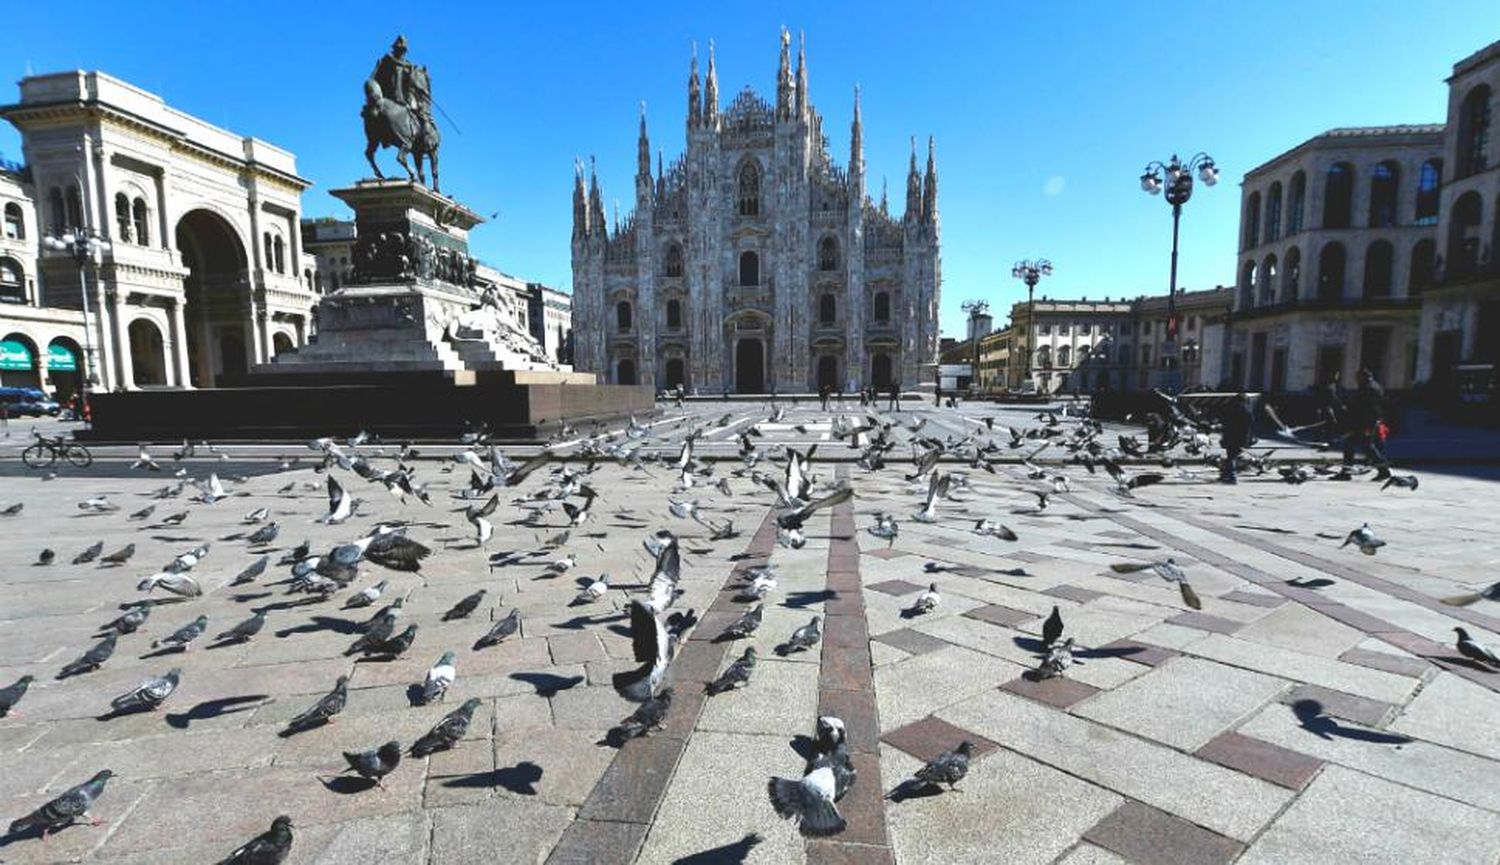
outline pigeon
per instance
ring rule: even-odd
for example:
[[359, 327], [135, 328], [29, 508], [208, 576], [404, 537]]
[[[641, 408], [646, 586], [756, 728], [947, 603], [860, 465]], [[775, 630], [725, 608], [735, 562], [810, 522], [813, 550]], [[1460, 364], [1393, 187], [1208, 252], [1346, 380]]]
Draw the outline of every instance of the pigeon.
[[172, 694], [177, 689], [181, 675], [181, 668], [173, 668], [162, 676], [146, 680], [132, 690], [114, 699], [111, 704], [116, 713], [141, 709], [155, 710], [160, 707]]
[[163, 569], [168, 573], [181, 573], [192, 569], [205, 558], [211, 548], [205, 543], [189, 551], [179, 554]]
[[1036, 496], [1038, 501], [1036, 511], [1045, 511], [1049, 503], [1050, 491], [1046, 491], [1030, 490], [1031, 493]]
[[279, 525], [273, 521], [259, 528], [246, 538], [248, 545], [255, 546], [270, 544], [276, 539], [279, 534]]
[[932, 523], [936, 521], [936, 507], [938, 501], [947, 497], [952, 484], [952, 473], [934, 472], [931, 476], [923, 508], [912, 516], [915, 521], [923, 523]]
[[602, 574], [599, 578], [591, 580], [585, 577], [579, 579], [580, 593], [570, 602], [569, 606], [580, 606], [592, 603], [603, 597], [608, 592], [608, 574]]
[[162, 518], [159, 522], [160, 525], [167, 526], [177, 526], [182, 524], [187, 518], [189, 514], [187, 511], [181, 511]]
[[802, 778], [796, 779], [773, 777], [768, 781], [767, 792], [776, 813], [783, 818], [796, 820], [804, 834], [813, 837], [824, 837], [843, 831], [847, 824], [834, 803], [847, 788], [847, 780], [842, 790], [839, 783], [841, 774], [846, 779], [852, 780], [854, 772], [850, 763], [846, 745], [840, 743], [832, 753], [822, 754], [810, 761]]
[[913, 782], [922, 787], [945, 785], [951, 790], [968, 772], [973, 746], [969, 741], [964, 741], [954, 750], [946, 751], [914, 773]]
[[1500, 667], [1500, 659], [1491, 648], [1471, 637], [1464, 628], [1456, 626], [1453, 630], [1457, 633], [1456, 649], [1465, 657], [1484, 665]]
[[263, 555], [247, 567], [230, 582], [230, 585], [242, 585], [252, 582], [264, 572], [269, 562], [269, 555]]
[[149, 592], [159, 588], [176, 595], [183, 597], [197, 597], [203, 594], [202, 588], [192, 576], [184, 573], [159, 573], [142, 579], [137, 586], [139, 591]]
[[853, 488], [846, 486], [822, 498], [807, 503], [777, 516], [777, 542], [783, 546], [794, 549], [799, 549], [805, 546], [806, 538], [803, 527], [807, 519], [819, 509], [834, 506], [853, 498]]
[[102, 541], [99, 541], [85, 549], [72, 560], [72, 564], [85, 564], [94, 561], [103, 551], [104, 545]]
[[520, 609], [513, 609], [508, 616], [495, 623], [474, 645], [474, 649], [482, 649], [491, 646], [499, 645], [504, 639], [520, 630]]
[[410, 648], [414, 641], [418, 628], [417, 624], [411, 624], [402, 632], [364, 651], [366, 656], [387, 656], [393, 658], [401, 656]]
[[720, 636], [720, 640], [729, 640], [747, 638], [756, 632], [761, 625], [763, 614], [763, 604], [757, 604], [755, 607], [745, 612], [727, 627]]
[[462, 599], [441, 616], [443, 621], [448, 621], [466, 618], [475, 611], [487, 593], [486, 589], [481, 589]]
[[1062, 676], [1068, 667], [1072, 665], [1074, 661], [1072, 651], [1074, 640], [1070, 637], [1060, 643], [1052, 644], [1035, 673], [1035, 678], [1040, 679], [1048, 679]]
[[[77, 504], [79, 509], [96, 513], [103, 513], [119, 510], [119, 505], [113, 503], [105, 496], [95, 496]], [[19, 513], [19, 505], [13, 506], [15, 513]]]
[[1058, 605], [1054, 605], [1050, 614], [1043, 624], [1042, 631], [1042, 644], [1044, 648], [1052, 646], [1061, 636], [1064, 629], [1064, 625]]
[[612, 678], [613, 688], [626, 700], [643, 704], [650, 699], [663, 679], [670, 656], [670, 641], [662, 622], [641, 599], [632, 599], [630, 606], [631, 636], [634, 658], [641, 665], [637, 669], [615, 673]]
[[458, 708], [446, 715], [428, 732], [414, 742], [409, 751], [412, 756], [420, 758], [439, 751], [450, 749], [465, 736], [471, 724], [475, 712], [482, 702], [480, 698], [469, 698]]
[[117, 565], [124, 565], [134, 555], [136, 548], [134, 543], [127, 543], [126, 546], [112, 553], [102, 556], [99, 560], [100, 564]]
[[141, 604], [132, 607], [115, 620], [104, 626], [101, 630], [108, 631], [118, 634], [127, 634], [132, 633], [139, 629], [149, 617], [152, 609], [151, 605]]
[[6, 507], [0, 511], [0, 516], [9, 517], [19, 516], [24, 508], [24, 502], [19, 502]]
[[58, 674], [56, 678], [61, 679], [95, 670], [111, 657], [115, 650], [118, 637], [116, 633], [111, 632], [98, 643], [91, 647], [78, 658], [66, 665]]
[[206, 615], [200, 615], [192, 622], [178, 629], [170, 635], [152, 643], [152, 649], [164, 646], [170, 648], [187, 649], [188, 645], [204, 633], [208, 621]]
[[345, 601], [344, 608], [349, 609], [366, 607], [371, 605], [381, 597], [388, 587], [388, 580], [382, 580], [374, 585], [365, 588]]
[[319, 518], [319, 522], [330, 525], [336, 525], [348, 520], [353, 513], [353, 500], [346, 492], [343, 487], [330, 473], [327, 477], [326, 483], [329, 502], [329, 512], [324, 516]]
[[492, 523], [486, 518], [494, 513], [498, 506], [499, 500], [498, 494], [494, 494], [483, 506], [476, 508], [471, 506], [465, 510], [465, 516], [475, 529], [478, 546], [484, 546], [493, 536], [494, 528]]
[[876, 522], [868, 530], [871, 535], [888, 541], [888, 548], [892, 546], [899, 533], [899, 524], [893, 515], [883, 512], [876, 512]]
[[267, 831], [259, 835], [220, 861], [217, 865], [281, 865], [289, 854], [293, 843], [292, 822], [290, 817], [283, 815], [275, 818]]
[[378, 612], [370, 621], [362, 634], [345, 652], [346, 656], [370, 652], [390, 638], [394, 632], [396, 621], [400, 614], [400, 608], [393, 605]]
[[776, 649], [777, 654], [784, 656], [797, 652], [805, 651], [818, 644], [821, 639], [821, 616], [814, 615], [808, 624], [796, 629], [788, 640]]
[[569, 554], [548, 564], [545, 569], [548, 573], [559, 574], [565, 573], [577, 564], [577, 560], [575, 554], [569, 553]]
[[997, 537], [1007, 541], [1017, 541], [1018, 537], [1016, 533], [1006, 526], [988, 519], [979, 519], [972, 530], [974, 534], [980, 536]]
[[[229, 496], [216, 473], [211, 473], [209, 479], [205, 482], [192, 482], [199, 490], [200, 494], [195, 500], [203, 503], [212, 504]], [[228, 457], [221, 454], [221, 460]]]
[[1355, 545], [1362, 554], [1374, 556], [1380, 547], [1386, 546], [1386, 542], [1377, 538], [1367, 522], [1360, 527], [1350, 532], [1340, 546], [1341, 549], [1351, 544]]
[[1442, 598], [1443, 603], [1454, 606], [1468, 606], [1482, 599], [1500, 600], [1500, 581], [1489, 585], [1479, 591]]
[[1381, 487], [1382, 492], [1394, 486], [1398, 488], [1405, 489], [1415, 492], [1419, 486], [1419, 478], [1415, 475], [1407, 475], [1403, 476], [1391, 475]]
[[[47, 838], [52, 832], [70, 825], [86, 815], [96, 799], [103, 794], [107, 781], [114, 776], [111, 770], [106, 769], [98, 772], [88, 781], [69, 789], [31, 813], [12, 822], [7, 833], [13, 836], [37, 828], [42, 829], [42, 838]], [[99, 821], [91, 819], [91, 825], [98, 825]]]
[[845, 742], [847, 738], [846, 724], [838, 716], [826, 715], [818, 718], [815, 725], [814, 748], [816, 754], [823, 754], [830, 753], [838, 745]]
[[705, 691], [710, 696], [722, 693], [748, 683], [757, 661], [757, 652], [753, 646], [746, 648], [742, 656], [731, 664], [712, 682], [707, 685]]
[[227, 643], [239, 643], [248, 641], [262, 630], [266, 621], [266, 610], [256, 610], [250, 618], [240, 622], [227, 631], [220, 634], [216, 637], [216, 642]]
[[364, 778], [375, 781], [376, 785], [385, 790], [383, 778], [395, 769], [400, 763], [402, 751], [398, 742], [392, 740], [376, 749], [360, 752], [342, 752], [349, 766], [348, 771], [354, 771]]
[[920, 594], [910, 609], [911, 613], [915, 615], [925, 614], [937, 608], [941, 602], [941, 596], [938, 591], [935, 583], [931, 583], [926, 591]]
[[44, 566], [51, 565], [55, 558], [55, 551], [49, 548], [44, 548], [39, 555], [37, 564]]
[[334, 717], [343, 711], [347, 702], [348, 691], [347, 690], [348, 676], [342, 675], [337, 678], [334, 688], [318, 700], [313, 706], [287, 721], [287, 731], [297, 731], [326, 723], [332, 723]]
[[763, 599], [769, 595], [777, 587], [777, 577], [768, 569], [754, 574], [748, 585], [744, 586], [736, 599], [744, 601]]
[[652, 730], [662, 729], [666, 717], [670, 709], [675, 689], [669, 686], [662, 689], [660, 693], [641, 704], [632, 714], [621, 721], [615, 729], [622, 738], [627, 739], [648, 736]]
[[422, 704], [443, 700], [449, 687], [456, 678], [456, 670], [454, 665], [455, 655], [454, 651], [446, 651], [427, 673], [422, 693]]
[[1165, 561], [1140, 563], [1117, 563], [1110, 566], [1111, 570], [1117, 573], [1132, 573], [1151, 570], [1164, 579], [1177, 584], [1184, 604], [1195, 610], [1201, 610], [1202, 606], [1201, 601], [1189, 583], [1186, 575], [1170, 556]]
[[0, 690], [0, 717], [6, 717], [26, 693], [30, 685], [34, 681], [34, 677], [30, 675], [23, 675], [14, 683]]

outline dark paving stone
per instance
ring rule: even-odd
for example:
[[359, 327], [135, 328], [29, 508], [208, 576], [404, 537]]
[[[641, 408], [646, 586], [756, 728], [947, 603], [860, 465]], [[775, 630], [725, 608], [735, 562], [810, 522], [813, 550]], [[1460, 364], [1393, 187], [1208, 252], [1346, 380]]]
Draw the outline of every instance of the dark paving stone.
[[1305, 787], [1324, 764], [1322, 760], [1269, 743], [1233, 732], [1227, 732], [1220, 735], [1197, 751], [1195, 756], [1299, 792]]
[[1244, 627], [1243, 623], [1195, 611], [1178, 614], [1164, 621], [1167, 623], [1227, 635], [1233, 635]]
[[967, 546], [965, 542], [961, 539], [944, 536], [927, 538], [927, 543], [939, 546], [953, 548], [962, 548]]
[[880, 549], [868, 550], [863, 553], [864, 555], [887, 560], [912, 555], [905, 551], [892, 548], [882, 548]]
[[970, 741], [974, 746], [974, 754], [976, 758], [997, 749], [999, 744], [977, 734], [933, 716], [929, 716], [920, 720], [890, 731], [881, 737], [884, 742], [925, 762], [932, 760], [944, 752], [955, 748], [964, 740]]
[[951, 644], [943, 640], [909, 628], [901, 628], [871, 638], [875, 641], [884, 643], [912, 654], [923, 654], [947, 647]]
[[865, 607], [863, 597], [856, 588], [849, 590], [832, 590], [836, 593], [823, 601], [823, 613], [828, 616], [856, 616], [863, 617]]
[[875, 752], [853, 751], [849, 756], [859, 779], [837, 805], [848, 824], [847, 828], [838, 835], [838, 840], [847, 843], [880, 846], [889, 846], [885, 817], [885, 791], [881, 779], [879, 754]]
[[1313, 700], [1322, 705], [1322, 713], [1370, 727], [1380, 727], [1393, 718], [1399, 707], [1395, 705], [1307, 684], [1301, 684], [1282, 696], [1281, 702], [1290, 705], [1302, 700]]
[[844, 647], [837, 651], [824, 653], [820, 664], [819, 689], [828, 689], [864, 691], [873, 689], [872, 663], [867, 643], [859, 646]]
[[1145, 665], [1151, 667], [1155, 667], [1173, 658], [1181, 656], [1178, 652], [1125, 639], [1120, 639], [1092, 650], [1083, 650], [1084, 657], [1116, 657]]
[[829, 614], [825, 617], [823, 623], [823, 645], [840, 648], [859, 647], [868, 643], [867, 621], [864, 615]]
[[1018, 561], [1025, 563], [1032, 564], [1055, 560], [1055, 557], [1042, 554], [1027, 550], [1005, 553], [1006, 557]]
[[646, 824], [591, 820], [576, 820], [568, 826], [546, 861], [546, 865], [628, 865], [633, 861], [648, 828]]
[[1245, 848], [1241, 843], [1130, 799], [1082, 835], [1084, 840], [1109, 850], [1133, 862], [1154, 865], [1215, 865], [1232, 862]]
[[818, 712], [820, 716], [831, 715], [844, 721], [849, 749], [856, 751], [878, 751], [879, 732], [878, 709], [873, 691], [820, 690]]
[[1426, 676], [1435, 669], [1431, 664], [1421, 659], [1399, 656], [1384, 652], [1356, 648], [1346, 651], [1339, 659], [1350, 663], [1400, 675], [1418, 678]]
[[1277, 595], [1247, 592], [1240, 590], [1236, 590], [1222, 596], [1221, 600], [1250, 605], [1269, 608], [1277, 607], [1285, 603], [1286, 599]]
[[1120, 530], [1106, 530], [1096, 533], [1096, 536], [1106, 538], [1117, 540], [1127, 541], [1136, 539], [1138, 536], [1131, 532]]
[[579, 819], [647, 823], [652, 819], [674, 769], [685, 747], [685, 740], [658, 735], [628, 741], [618, 753], [595, 786], [578, 813]]
[[963, 616], [997, 625], [1004, 627], [1013, 627], [1023, 622], [1034, 620], [1037, 616], [1031, 613], [999, 605], [992, 604], [971, 609], [962, 613]]
[[1340, 603], [1325, 601], [1309, 604], [1311, 608], [1322, 614], [1351, 627], [1369, 633], [1387, 630], [1392, 626], [1389, 622]]
[[1103, 596], [1103, 593], [1072, 585], [1061, 585], [1046, 589], [1041, 593], [1075, 601], [1081, 603], [1086, 603]]
[[867, 585], [865, 588], [894, 596], [900, 596], [923, 591], [928, 587], [900, 579], [894, 579]]
[[1099, 692], [1098, 688], [1062, 677], [1036, 681], [1023, 677], [1019, 677], [1001, 685], [1002, 689], [1061, 709], [1065, 709]]
[[810, 842], [806, 845], [807, 865], [894, 865], [894, 856], [888, 847], [819, 840]]
[[716, 678], [725, 653], [724, 644], [711, 642], [704, 640], [688, 640], [677, 652], [668, 669], [668, 678], [675, 682], [695, 682], [706, 683]]

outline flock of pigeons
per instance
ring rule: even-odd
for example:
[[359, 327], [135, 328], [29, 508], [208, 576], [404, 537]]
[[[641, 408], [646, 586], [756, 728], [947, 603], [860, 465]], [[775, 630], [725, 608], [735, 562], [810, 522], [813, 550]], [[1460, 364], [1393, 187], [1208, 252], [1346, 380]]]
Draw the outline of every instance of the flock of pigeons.
[[[596, 516], [598, 495], [589, 478], [605, 459], [652, 478], [653, 467], [668, 467], [675, 482], [667, 507], [673, 517], [702, 527], [711, 543], [739, 536], [732, 519], [713, 520], [696, 491], [734, 496], [734, 479], [771, 492], [777, 544], [794, 550], [806, 544], [807, 523], [816, 513], [852, 499], [852, 486], [819, 481], [814, 462], [818, 447], [758, 446], [759, 424], [737, 434], [739, 467], [700, 459], [694, 452], [701, 434], [734, 424], [732, 413], [702, 427], [689, 427], [675, 443], [633, 418], [621, 433], [593, 431], [566, 462], [550, 447], [520, 464], [510, 461], [482, 430], [467, 434], [444, 472], [467, 467], [470, 481], [453, 494], [490, 569], [542, 560], [550, 576], [574, 570], [578, 555], [566, 551], [572, 533]], [[1055, 446], [1069, 455], [1060, 463], [1108, 473], [1111, 493], [1127, 500], [1167, 477], [1162, 471], [1126, 471], [1125, 462], [1157, 461], [1164, 468], [1217, 463], [1211, 423], [1174, 410], [1166, 433], [1146, 442], [1123, 434], [1111, 445], [1095, 420], [1043, 411], [1032, 429], [997, 428], [988, 416], [964, 436], [939, 438], [925, 431], [926, 419], [902, 424], [876, 413], [832, 417], [830, 438], [857, 452], [856, 463], [871, 473], [882, 471], [900, 447], [910, 449], [910, 471], [901, 472], [921, 502], [909, 515], [877, 511], [867, 532], [894, 545], [904, 520], [928, 524], [942, 520], [941, 504], [968, 490], [970, 471], [1015, 472], [1001, 456], [1020, 450], [1018, 482], [1036, 497], [1035, 514], [1071, 489], [1068, 474], [1032, 462], [1044, 450]], [[637, 708], [612, 728], [605, 741], [613, 746], [663, 729], [676, 689], [665, 683], [669, 662], [700, 620], [695, 609], [678, 609], [683, 548], [676, 531], [657, 528], [641, 540], [651, 563], [651, 574], [632, 592], [603, 575], [581, 578], [572, 606], [589, 606], [621, 592], [636, 666], [613, 675], [613, 688]], [[285, 587], [316, 605], [344, 593], [344, 612], [380, 606], [360, 623], [346, 654], [371, 659], [400, 658], [414, 646], [419, 625], [402, 621], [406, 597], [386, 598], [389, 580], [360, 581], [368, 567], [400, 572], [419, 571], [434, 549], [409, 535], [409, 522], [378, 522], [350, 540], [316, 553], [307, 541], [286, 552], [273, 566], [286, 569]], [[322, 484], [303, 482], [303, 491], [326, 490], [329, 509], [317, 521], [337, 527], [359, 517], [362, 503], [335, 473], [336, 469], [383, 488], [396, 501], [434, 506], [427, 483], [417, 483], [416, 451], [403, 444], [393, 458], [364, 433], [342, 442], [327, 436], [308, 443]], [[836, 835], [846, 824], [837, 805], [857, 780], [839, 717], [819, 717], [802, 777], [768, 779], [767, 793], [774, 810], [812, 836]], [[710, 697], [750, 686], [758, 662], [755, 640], [768, 601], [777, 590], [777, 565], [768, 563], [746, 569], [736, 597], [746, 608], [715, 640], [753, 642], [705, 688]], [[342, 754], [350, 770], [379, 788], [405, 757], [422, 758], [452, 747], [466, 735], [481, 700], [470, 698], [406, 748], [396, 741]], [[50, 833], [84, 818], [114, 773], [106, 769], [11, 824], [11, 834]], [[84, 675], [106, 664], [122, 641], [143, 628], [159, 601], [149, 599], [125, 605], [121, 615], [101, 626], [100, 639], [57, 672], [58, 680]], [[545, 468], [546, 480], [510, 503], [525, 514], [522, 524], [560, 529], [531, 549], [488, 552], [501, 497]], [[188, 602], [204, 593], [193, 571], [213, 550], [206, 542], [180, 553], [136, 584], [144, 595], [162, 592]], [[245, 531], [222, 541], [244, 541], [253, 558], [228, 585], [241, 586], [262, 580], [273, 565], [267, 548], [281, 533], [268, 507], [244, 515]], [[1035, 678], [1063, 677], [1074, 662], [1075, 645], [1056, 606], [1044, 625]], [[184, 671], [175, 667], [113, 699], [108, 717], [161, 708], [178, 689]], [[952, 787], [966, 776], [974, 746], [959, 741], [896, 789]], [[292, 821], [282, 815], [264, 832], [227, 856], [225, 863], [280, 863], [293, 845]], [[349, 702], [348, 676], [340, 676], [326, 694], [287, 722], [285, 736], [333, 722]], [[177, 480], [152, 494], [161, 501], [177, 499], [193, 488], [192, 502], [210, 506], [243, 492], [230, 492], [217, 474], [196, 482], [181, 469]], [[1114, 572], [1149, 572], [1178, 587], [1184, 606], [1198, 610], [1202, 604], [1182, 566], [1171, 559], [1113, 565]], [[441, 702], [456, 679], [457, 653], [449, 649], [431, 666], [420, 686], [420, 703]], [[185, 651], [210, 631], [207, 616], [201, 616], [150, 643], [152, 649]], [[482, 651], [521, 633], [521, 611], [515, 607], [477, 635], [471, 651]], [[822, 618], [816, 615], [773, 647], [779, 656], [808, 651], [820, 644]], [[261, 607], [214, 638], [221, 643], [249, 643], [263, 631], [270, 610]], [[106, 554], [100, 541], [72, 558], [72, 562], [124, 567], [136, 553], [132, 543]], [[156, 503], [127, 516], [141, 525], [177, 526], [191, 517], [189, 509], [156, 518]], [[1349, 533], [1342, 544], [1373, 556], [1384, 544], [1367, 524]], [[1497, 655], [1458, 628], [1458, 650], [1481, 663], [1500, 667]], [[974, 535], [1016, 542], [1018, 533], [988, 516], [972, 524]], [[0, 717], [12, 712], [34, 678], [26, 676], [0, 691]], [[483, 589], [463, 598], [442, 616], [445, 621], [465, 620], [484, 603]], [[943, 603], [935, 582], [912, 603], [908, 616], [928, 615]], [[102, 495], [78, 503], [85, 512], [112, 513], [121, 507]], [[134, 468], [161, 472], [162, 466], [142, 444]], [[611, 517], [616, 524], [651, 528], [622, 506]], [[1246, 469], [1267, 471], [1268, 455], [1244, 454]], [[1450, 603], [1500, 597], [1498, 585]], [[186, 442], [173, 456], [178, 463], [202, 449]], [[277, 458], [281, 470], [299, 468], [301, 458]], [[47, 548], [37, 563], [49, 567], [57, 555]], [[295, 496], [299, 483], [292, 480], [276, 492]], [[782, 422], [785, 409], [773, 406], [768, 422]], [[670, 431], [683, 430], [687, 417], [671, 422]], [[561, 510], [562, 525], [542, 520]], [[1415, 491], [1416, 478], [1395, 485]], [[20, 503], [0, 512], [19, 515]]]

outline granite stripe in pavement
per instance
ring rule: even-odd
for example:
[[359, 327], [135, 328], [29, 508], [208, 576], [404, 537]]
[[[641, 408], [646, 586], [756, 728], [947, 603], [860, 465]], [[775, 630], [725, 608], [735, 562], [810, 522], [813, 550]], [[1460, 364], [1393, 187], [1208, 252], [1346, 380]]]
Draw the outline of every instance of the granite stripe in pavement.
[[1215, 865], [1232, 862], [1245, 847], [1239, 842], [1137, 801], [1131, 799], [1084, 833], [1084, 840], [1114, 852], [1128, 860], [1143, 865]]

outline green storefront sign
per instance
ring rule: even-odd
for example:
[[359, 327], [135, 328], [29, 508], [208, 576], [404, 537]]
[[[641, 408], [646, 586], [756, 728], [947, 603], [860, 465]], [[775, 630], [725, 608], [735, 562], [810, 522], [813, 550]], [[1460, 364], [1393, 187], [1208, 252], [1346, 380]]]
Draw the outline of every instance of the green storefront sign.
[[34, 367], [31, 353], [27, 346], [15, 340], [2, 340], [0, 344], [0, 370], [30, 370]]
[[48, 368], [53, 371], [76, 371], [78, 367], [77, 358], [74, 352], [67, 348], [56, 344], [51, 344], [48, 348]]

